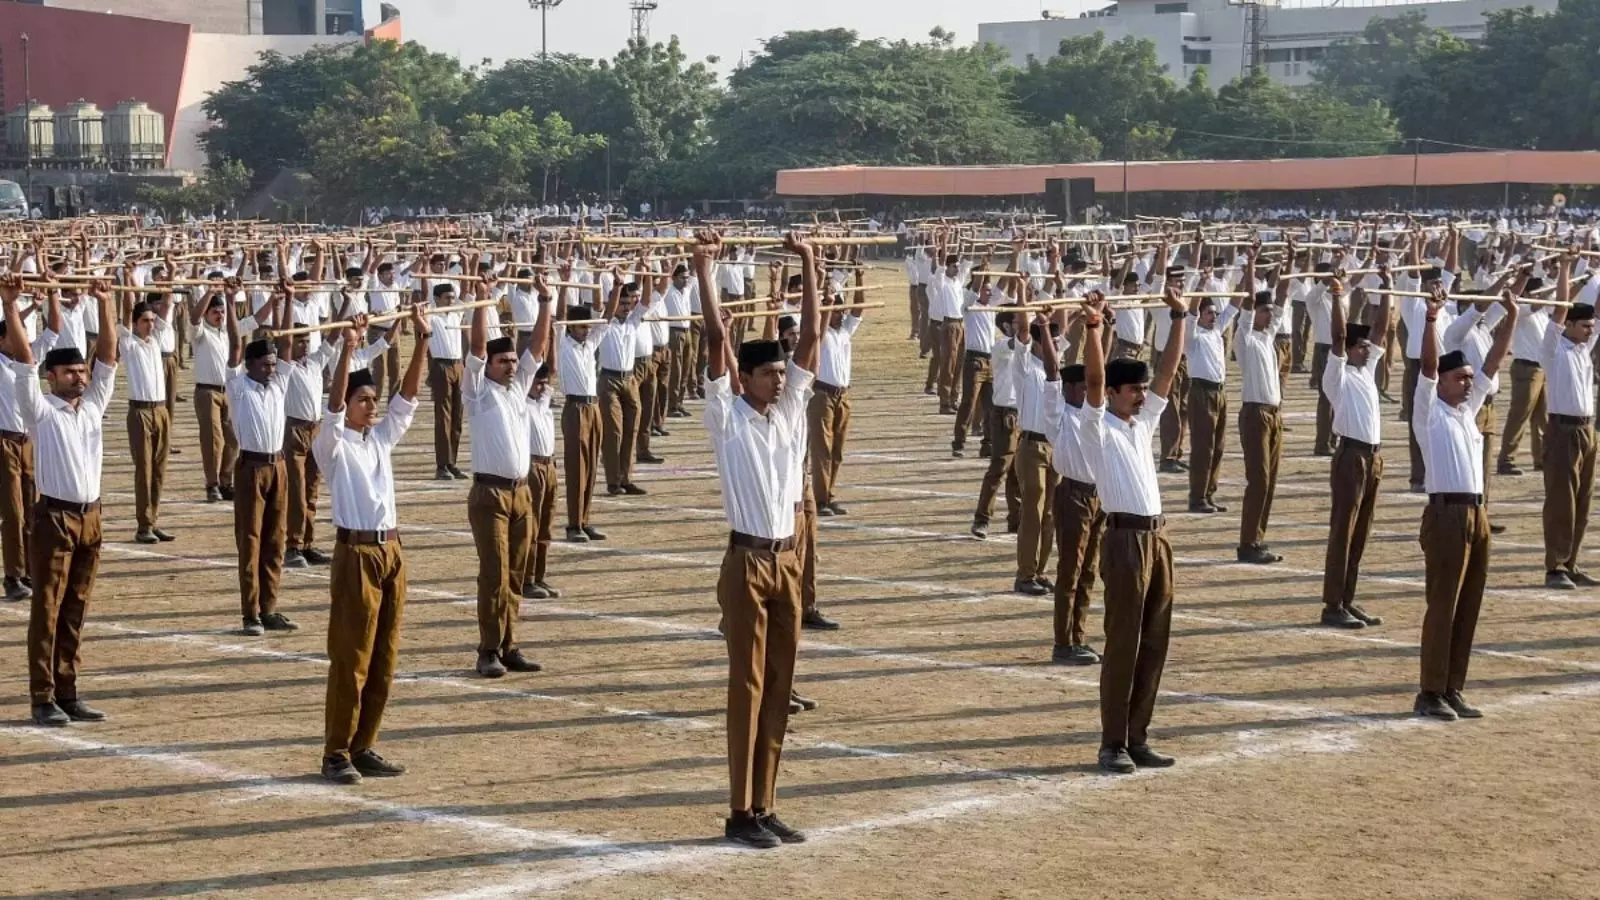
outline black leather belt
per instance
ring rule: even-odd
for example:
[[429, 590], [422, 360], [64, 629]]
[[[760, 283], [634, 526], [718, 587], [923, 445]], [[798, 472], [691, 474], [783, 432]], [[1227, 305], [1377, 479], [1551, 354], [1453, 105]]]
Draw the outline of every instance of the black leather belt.
[[318, 424], [310, 420], [298, 418], [289, 415], [286, 419], [288, 425], [297, 428], [309, 428]]
[[1362, 451], [1370, 455], [1379, 452], [1380, 446], [1340, 435], [1339, 440], [1341, 448], [1349, 448], [1355, 450]]
[[1062, 488], [1072, 492], [1089, 496], [1097, 496], [1098, 492], [1095, 484], [1078, 481], [1070, 478], [1062, 478], [1060, 484]]
[[1050, 443], [1050, 439], [1046, 436], [1037, 432], [1024, 430], [1020, 432], [1020, 438], [1024, 440], [1030, 440], [1042, 443]]
[[630, 371], [621, 371], [612, 369], [602, 368], [602, 374], [616, 378], [627, 378], [632, 377], [633, 373]]
[[167, 352], [163, 351], [160, 356], [164, 359], [172, 358], [175, 354], [175, 352]]
[[501, 476], [485, 473], [473, 473], [473, 483], [500, 488], [515, 489], [527, 483], [525, 478], [508, 479]]
[[1522, 359], [1514, 359], [1512, 362], [1513, 368], [1519, 367], [1536, 369], [1541, 368], [1541, 363], [1532, 360]]
[[567, 403], [579, 405], [596, 403], [596, 397], [589, 395], [576, 395], [568, 394], [564, 396]]
[[530, 455], [530, 459], [533, 464], [546, 465], [553, 464], [553, 456]]
[[98, 509], [101, 505], [98, 500], [85, 503], [67, 501], [41, 494], [38, 498], [38, 504], [49, 509], [83, 515]]
[[1484, 503], [1482, 494], [1472, 493], [1431, 493], [1429, 497], [1429, 505], [1480, 506]]
[[1280, 407], [1276, 405], [1260, 403], [1250, 401], [1246, 401], [1242, 404], [1244, 408], [1254, 408], [1268, 410], [1276, 413]]
[[1146, 516], [1123, 513], [1107, 513], [1107, 523], [1109, 528], [1116, 529], [1147, 531], [1155, 531], [1161, 529], [1165, 523], [1164, 516]]
[[737, 532], [730, 532], [730, 546], [766, 552], [777, 553], [788, 551], [793, 549], [795, 545], [794, 537], [778, 540], [763, 538]]
[[813, 386], [817, 391], [834, 396], [841, 396], [849, 389], [846, 387], [840, 387], [822, 382], [818, 381], [814, 381]]
[[1204, 389], [1216, 391], [1220, 391], [1223, 387], [1222, 383], [1208, 380], [1191, 376], [1191, 384]]
[[0, 431], [0, 439], [11, 441], [15, 443], [26, 443], [29, 439], [29, 434], [22, 432], [4, 431]]
[[991, 353], [989, 352], [968, 349], [964, 351], [967, 358], [972, 358], [991, 359]]
[[395, 529], [380, 531], [360, 531], [343, 528], [337, 528], [337, 542], [349, 545], [382, 545], [399, 540], [399, 532]]
[[964, 321], [964, 317], [946, 317], [941, 321], [945, 324], [959, 324]]
[[1552, 423], [1575, 426], [1587, 426], [1593, 423], [1593, 417], [1573, 416], [1554, 414], [1550, 414], [1549, 419]]
[[133, 409], [154, 409], [163, 407], [166, 405], [165, 401], [151, 401], [129, 400], [129, 406]]
[[267, 453], [245, 450], [240, 450], [239, 455], [241, 460], [253, 463], [265, 465], [270, 465], [274, 464], [283, 458], [282, 453], [277, 452]]
[[225, 388], [219, 385], [215, 385], [197, 382], [194, 386], [195, 391], [206, 391], [223, 392]]

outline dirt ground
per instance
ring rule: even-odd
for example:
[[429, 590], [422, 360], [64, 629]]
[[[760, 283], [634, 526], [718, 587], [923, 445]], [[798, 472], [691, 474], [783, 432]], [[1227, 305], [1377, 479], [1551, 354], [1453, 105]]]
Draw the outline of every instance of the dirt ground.
[[[725, 533], [711, 458], [698, 420], [668, 420], [672, 435], [653, 444], [667, 462], [638, 472], [649, 497], [596, 500], [605, 544], [555, 545], [551, 576], [565, 596], [522, 605], [522, 642], [546, 671], [488, 682], [473, 675], [475, 562], [466, 523], [466, 485], [432, 482], [431, 411], [425, 404], [396, 458], [410, 585], [401, 666], [380, 749], [412, 768], [409, 776], [340, 789], [319, 780], [328, 597], [326, 568], [287, 574], [283, 608], [303, 626], [293, 636], [240, 637], [230, 509], [204, 503], [192, 407], [181, 406], [162, 522], [179, 540], [149, 549], [135, 544], [121, 382], [107, 433], [105, 547], [83, 655], [82, 693], [112, 717], [103, 724], [45, 731], [27, 724], [24, 604], [0, 604], [0, 692], [13, 699], [0, 732], [0, 894], [33, 898], [166, 896], [715, 898], [730, 897], [1399, 897], [1570, 898], [1599, 896], [1600, 807], [1591, 800], [1600, 766], [1600, 596], [1543, 591], [1537, 479], [1495, 478], [1492, 511], [1510, 530], [1497, 541], [1468, 692], [1488, 718], [1448, 725], [1411, 719], [1422, 603], [1417, 497], [1405, 493], [1403, 451], [1392, 450], [1360, 599], [1388, 622], [1358, 634], [1316, 628], [1327, 511], [1326, 461], [1311, 456], [1312, 394], [1301, 376], [1289, 390], [1287, 447], [1269, 541], [1288, 558], [1270, 569], [1233, 564], [1243, 471], [1231, 425], [1219, 517], [1171, 516], [1179, 583], [1172, 649], [1152, 739], [1180, 761], [1167, 771], [1114, 779], [1096, 774], [1098, 671], [1050, 665], [1050, 603], [1010, 594], [1015, 543], [1002, 532], [983, 543], [966, 536], [984, 460], [949, 458], [950, 422], [925, 395], [898, 273], [882, 273], [889, 309], [872, 311], [858, 339], [853, 421], [839, 495], [850, 515], [822, 522], [821, 603], [844, 630], [803, 638], [800, 687], [823, 705], [794, 719], [780, 779], [781, 812], [811, 843], [758, 855], [719, 843], [725, 805], [724, 650], [715, 637], [714, 581]], [[1169, 510], [1183, 507], [1185, 477], [1161, 477]], [[1388, 406], [1385, 441], [1400, 449], [1405, 433]], [[1097, 604], [1090, 642], [1101, 643]]]

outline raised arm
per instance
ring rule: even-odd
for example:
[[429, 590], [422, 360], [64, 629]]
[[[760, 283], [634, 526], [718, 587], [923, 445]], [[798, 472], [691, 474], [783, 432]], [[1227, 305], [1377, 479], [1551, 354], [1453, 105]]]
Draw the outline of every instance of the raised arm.
[[542, 271], [535, 276], [534, 288], [537, 294], [537, 311], [531, 343], [528, 351], [534, 359], [546, 359], [552, 339], [553, 326], [551, 320], [550, 309], [553, 304], [550, 301], [550, 291]]
[[1085, 302], [1083, 349], [1087, 395], [1086, 401], [1088, 405], [1097, 409], [1104, 406], [1105, 390], [1105, 353], [1101, 337], [1103, 300], [1098, 292], [1092, 292], [1089, 300]]
[[1169, 308], [1172, 321], [1166, 346], [1163, 350], [1160, 367], [1152, 381], [1151, 392], [1164, 399], [1169, 397], [1180, 359], [1184, 354], [1188, 312], [1181, 286], [1173, 285], [1165, 288], [1163, 300]]
[[1330, 305], [1331, 317], [1329, 354], [1342, 359], [1345, 354], [1345, 339], [1346, 323], [1345, 306], [1343, 302], [1344, 284], [1340, 278], [1336, 277], [1331, 279], [1327, 287], [1331, 301]]
[[[100, 322], [107, 323], [116, 321], [114, 294], [110, 289], [109, 283], [98, 281], [92, 284], [91, 290], [99, 305]], [[96, 360], [107, 366], [115, 366], [117, 362], [120, 342], [112, 335], [103, 335], [96, 343]]]
[[1506, 312], [1504, 321], [1496, 330], [1493, 342], [1484, 361], [1482, 373], [1485, 378], [1495, 378], [1502, 365], [1511, 343], [1520, 311], [1513, 292], [1504, 289], [1500, 294], [1499, 301]]
[[721, 250], [721, 239], [714, 231], [706, 230], [698, 234], [691, 261], [701, 293], [703, 335], [707, 349], [708, 378], [712, 381], [720, 380], [729, 370], [729, 353], [727, 329], [721, 314], [719, 295], [713, 284], [712, 267]]
[[0, 276], [0, 304], [3, 304], [6, 327], [6, 335], [0, 347], [11, 360], [30, 365], [35, 361], [18, 308], [18, 302], [22, 289], [22, 279], [20, 274], [14, 273]]
[[786, 248], [801, 255], [803, 284], [799, 337], [794, 355], [794, 362], [807, 372], [815, 373], [819, 361], [820, 351], [821, 318], [819, 310], [819, 290], [815, 248], [810, 242], [799, 239], [792, 231], [786, 238]]
[[408, 401], [414, 401], [419, 393], [428, 356], [431, 333], [425, 320], [420, 305], [412, 305], [411, 316], [416, 337], [413, 352], [398, 394]]
[[1426, 310], [1425, 322], [1422, 328], [1421, 353], [1420, 365], [1422, 377], [1432, 380], [1437, 378], [1440, 350], [1437, 330], [1434, 326], [1444, 301], [1444, 293], [1442, 288], [1436, 287], [1431, 295], [1424, 299]]

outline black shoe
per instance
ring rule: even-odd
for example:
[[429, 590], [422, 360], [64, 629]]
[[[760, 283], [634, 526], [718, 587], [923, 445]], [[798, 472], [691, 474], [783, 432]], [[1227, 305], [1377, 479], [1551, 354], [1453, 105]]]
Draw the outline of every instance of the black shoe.
[[521, 596], [526, 599], [548, 599], [549, 595], [547, 591], [534, 582], [528, 582], [523, 585], [521, 592]]
[[1022, 579], [1014, 582], [1014, 592], [1025, 595], [1032, 596], [1041, 596], [1046, 595], [1051, 592], [1037, 581], [1030, 579]]
[[454, 481], [455, 479], [447, 467], [440, 467], [436, 469], [435, 479], [439, 481]]
[[544, 590], [548, 598], [555, 599], [561, 597], [561, 591], [552, 586], [547, 582], [535, 582], [535, 586]]
[[608, 536], [591, 526], [584, 526], [582, 530], [590, 541], [605, 541]]
[[286, 632], [295, 631], [300, 627], [278, 611], [264, 614], [261, 619], [261, 624], [266, 631]]
[[296, 549], [285, 550], [283, 565], [284, 569], [302, 569], [309, 568], [310, 564], [301, 551]]
[[226, 502], [233, 502], [235, 498], [234, 489], [230, 486], [225, 484], [219, 486], [222, 500]]
[[107, 718], [106, 714], [89, 706], [80, 699], [59, 701], [58, 706], [72, 721], [83, 722], [95, 722], [102, 721]]
[[405, 766], [387, 760], [370, 748], [352, 753], [351, 763], [362, 776], [369, 777], [395, 777], [405, 774], [407, 770]]
[[840, 629], [840, 625], [835, 621], [827, 618], [814, 608], [804, 611], [801, 619], [802, 627], [806, 629], [831, 631]]
[[690, 415], [685, 409], [679, 408], [668, 410], [667, 416], [673, 418], [688, 418]]
[[1261, 545], [1254, 547], [1239, 547], [1236, 552], [1236, 559], [1241, 563], [1263, 565], [1273, 564], [1282, 561], [1282, 556], [1271, 552]]
[[768, 831], [779, 838], [782, 843], [798, 844], [806, 842], [806, 837], [803, 833], [793, 829], [781, 822], [774, 813], [757, 813], [756, 818], [758, 823]]
[[451, 477], [455, 480], [467, 480], [471, 477], [456, 466], [448, 466], [447, 469]]
[[964, 452], [962, 448], [952, 448], [951, 457], [957, 459], [964, 458]]
[[206, 489], [206, 501], [209, 503], [219, 502], [224, 499], [221, 490], [215, 486], [211, 486]]
[[834, 516], [844, 516], [848, 514], [846, 508], [836, 502], [831, 502], [828, 506]]
[[1567, 573], [1562, 571], [1548, 571], [1545, 582], [1545, 588], [1555, 590], [1575, 590], [1577, 586]]
[[660, 464], [665, 462], [664, 458], [651, 454], [647, 455], [641, 455], [636, 457], [636, 462], [646, 464]]
[[1353, 616], [1369, 627], [1373, 627], [1382, 625], [1384, 621], [1381, 616], [1370, 615], [1357, 605], [1351, 604], [1344, 608]]
[[1058, 664], [1081, 666], [1091, 665], [1100, 662], [1100, 656], [1090, 648], [1084, 645], [1058, 645], [1053, 648], [1051, 661]]
[[[653, 437], [664, 436], [664, 432], [658, 427], [652, 426], [649, 430], [649, 434]], [[636, 461], [644, 462], [644, 459], [641, 458]]]
[[361, 784], [363, 778], [362, 774], [355, 766], [351, 760], [341, 757], [325, 757], [322, 764], [321, 774], [324, 779], [340, 784], [349, 785]]
[[1324, 608], [1320, 620], [1322, 625], [1331, 627], [1355, 630], [1365, 628], [1367, 624], [1361, 619], [1356, 617], [1345, 607]]
[[631, 496], [640, 496], [647, 495], [648, 492], [643, 488], [631, 483], [622, 486], [622, 493]]
[[1228, 507], [1212, 500], [1206, 501], [1219, 513], [1228, 511]]
[[260, 636], [264, 634], [265, 630], [260, 620], [256, 618], [245, 617], [243, 621], [242, 633], [247, 636]]
[[624, 492], [623, 486], [607, 486], [606, 489], [608, 496], [621, 496]]
[[313, 565], [327, 565], [331, 563], [332, 559], [329, 555], [313, 548], [306, 548], [300, 552], [306, 562]]
[[1386, 391], [1379, 391], [1380, 397], [1383, 402], [1391, 404], [1397, 403], [1398, 401]]
[[1127, 750], [1119, 746], [1101, 747], [1098, 757], [1098, 765], [1104, 771], [1116, 774], [1132, 774], [1137, 771], [1137, 767]]
[[980, 459], [990, 459], [992, 456], [992, 449], [987, 446], [980, 447], [979, 456]]
[[1600, 581], [1580, 570], [1575, 569], [1567, 573], [1569, 579], [1576, 585], [1582, 587], [1595, 587], [1600, 586]]
[[1043, 587], [1048, 591], [1053, 591], [1055, 586], [1052, 580], [1046, 577], [1039, 577], [1034, 579], [1037, 583]]
[[1314, 457], [1331, 458], [1334, 454], [1332, 449], [1314, 449], [1313, 454]]
[[156, 544], [161, 540], [150, 530], [141, 530], [136, 533], [135, 541], [140, 544]]
[[1466, 719], [1474, 719], [1483, 717], [1482, 711], [1466, 702], [1460, 691], [1452, 690], [1447, 690], [1443, 696], [1444, 701], [1459, 718]]
[[37, 725], [44, 726], [59, 727], [68, 725], [71, 720], [67, 713], [53, 702], [32, 705], [32, 721]]
[[573, 543], [585, 543], [589, 541], [587, 534], [580, 528], [568, 527], [566, 530], [566, 541]]
[[1190, 503], [1188, 509], [1190, 513], [1205, 514], [1214, 514], [1220, 511], [1218, 507], [1208, 502], [1203, 501], [1199, 503]]
[[982, 540], [986, 540], [988, 533], [988, 523], [975, 521], [969, 531], [977, 539]]
[[797, 715], [805, 711], [803, 706], [795, 699], [792, 696], [789, 702], [789, 714], [792, 716]]
[[791, 704], [798, 705], [802, 711], [809, 711], [817, 709], [820, 704], [815, 700], [804, 697], [792, 689], [790, 700]]
[[499, 678], [505, 675], [507, 670], [498, 657], [498, 654], [492, 651], [479, 651], [475, 668], [478, 675], [488, 678]]
[[737, 844], [756, 849], [773, 849], [781, 846], [781, 839], [763, 826], [754, 815], [746, 813], [730, 816], [725, 822], [725, 838]]
[[1419, 483], [1413, 483], [1408, 487], [1411, 494], [1425, 494], [1426, 492], [1425, 484]]
[[1435, 718], [1445, 721], [1454, 721], [1458, 719], [1458, 715], [1444, 699], [1442, 695], [1430, 692], [1419, 692], [1414, 702], [1413, 711], [1418, 716]]
[[6, 578], [4, 582], [4, 599], [13, 602], [28, 600], [32, 598], [32, 590], [17, 578]]
[[542, 666], [536, 662], [526, 658], [520, 649], [516, 649], [500, 656], [500, 661], [507, 671], [529, 673], [542, 671]]
[[1504, 462], [1497, 465], [1496, 474], [1500, 476], [1515, 477], [1521, 476], [1525, 474], [1521, 468], [1513, 464]]
[[835, 515], [831, 507], [819, 505], [817, 509], [817, 515], [820, 517], [831, 517]]
[[1506, 533], [1506, 526], [1499, 524], [1490, 524], [1490, 531], [1492, 535], [1498, 535]]
[[1166, 460], [1161, 462], [1158, 471], [1164, 474], [1179, 474], [1187, 470], [1174, 460]]
[[1134, 764], [1141, 768], [1164, 768], [1173, 766], [1177, 760], [1173, 757], [1156, 752], [1147, 744], [1130, 746], [1127, 751]]

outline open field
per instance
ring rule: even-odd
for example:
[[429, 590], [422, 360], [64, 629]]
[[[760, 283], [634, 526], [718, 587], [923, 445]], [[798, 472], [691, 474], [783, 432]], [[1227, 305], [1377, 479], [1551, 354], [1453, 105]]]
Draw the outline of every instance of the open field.
[[[173, 896], [711, 898], [734, 897], [1600, 897], [1600, 806], [1592, 801], [1600, 765], [1600, 595], [1543, 591], [1537, 479], [1495, 479], [1492, 512], [1510, 531], [1497, 541], [1468, 694], [1489, 717], [1445, 726], [1411, 719], [1422, 603], [1418, 497], [1405, 493], [1403, 428], [1387, 406], [1388, 469], [1360, 598], [1386, 625], [1355, 634], [1316, 628], [1327, 511], [1326, 461], [1311, 457], [1313, 399], [1304, 377], [1294, 378], [1286, 406], [1291, 426], [1269, 541], [1287, 560], [1269, 569], [1234, 564], [1242, 467], [1231, 421], [1220, 517], [1172, 516], [1178, 583], [1173, 645], [1152, 739], [1180, 759], [1174, 769], [1117, 780], [1096, 774], [1098, 671], [1050, 665], [1050, 603], [1010, 594], [1015, 546], [1003, 532], [982, 543], [965, 534], [984, 460], [949, 458], [950, 418], [937, 416], [907, 331], [902, 275], [888, 272], [890, 309], [872, 311], [857, 341], [853, 424], [839, 494], [851, 515], [822, 521], [820, 598], [845, 629], [802, 641], [799, 686], [823, 708], [794, 718], [779, 785], [783, 818], [811, 833], [811, 843], [756, 855], [720, 844], [727, 780], [722, 722], [725, 664], [712, 588], [726, 535], [709, 452], [698, 420], [668, 420], [671, 437], [652, 442], [667, 464], [638, 470], [649, 497], [596, 498], [596, 521], [608, 543], [554, 546], [550, 579], [565, 596], [523, 603], [522, 645], [547, 670], [490, 682], [473, 675], [475, 560], [465, 514], [468, 485], [432, 482], [431, 407], [425, 403], [396, 460], [410, 579], [401, 666], [380, 750], [411, 767], [409, 776], [340, 789], [319, 780], [328, 597], [326, 568], [286, 573], [284, 609], [303, 629], [289, 637], [240, 637], [230, 509], [204, 503], [192, 406], [180, 405], [162, 521], [180, 540], [148, 549], [136, 544], [120, 382], [107, 431], [105, 548], [84, 651], [83, 695], [113, 717], [104, 724], [46, 731], [26, 724], [26, 604], [0, 604], [0, 692], [13, 700], [0, 725], [0, 896], [36, 898]], [[1168, 509], [1182, 509], [1186, 476], [1161, 476]], [[329, 547], [325, 488], [319, 546]]]

